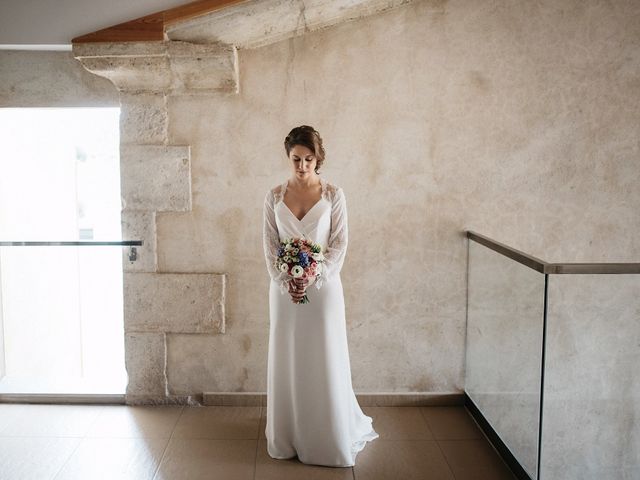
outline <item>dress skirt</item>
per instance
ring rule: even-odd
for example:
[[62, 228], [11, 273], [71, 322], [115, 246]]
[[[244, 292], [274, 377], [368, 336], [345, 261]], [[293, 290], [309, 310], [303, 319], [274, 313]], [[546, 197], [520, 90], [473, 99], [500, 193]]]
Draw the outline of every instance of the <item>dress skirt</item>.
[[327, 466], [344, 467], [354, 466], [357, 455], [369, 441], [379, 437], [372, 425], [372, 418], [363, 413], [353, 392], [346, 328], [343, 289], [340, 274], [326, 278], [320, 290], [313, 285], [306, 289], [310, 304], [294, 304], [288, 293], [282, 293], [275, 281], [271, 280], [269, 294], [270, 324], [267, 385], [267, 419], [265, 431], [269, 456], [277, 459], [298, 458], [302, 463]]

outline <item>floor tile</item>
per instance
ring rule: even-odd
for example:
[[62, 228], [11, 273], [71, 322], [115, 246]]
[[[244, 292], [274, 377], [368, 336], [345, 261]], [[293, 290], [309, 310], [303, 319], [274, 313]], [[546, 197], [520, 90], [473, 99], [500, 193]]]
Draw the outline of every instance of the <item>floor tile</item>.
[[40, 404], [23, 404], [23, 408], [7, 422], [1, 433], [2, 436], [34, 436], [57, 437], [83, 437], [105, 407], [98, 405], [62, 405]]
[[449, 465], [455, 476], [456, 480], [515, 480], [516, 478], [499, 455], [485, 439], [478, 440], [439, 440], [438, 442]]
[[243, 480], [253, 480], [255, 471], [255, 463], [257, 443], [257, 439], [212, 439], [190, 438], [171, 438], [165, 452], [154, 480], [195, 480], [206, 479]]
[[453, 475], [440, 449], [435, 440], [384, 440], [380, 438], [368, 444], [358, 455], [354, 469], [355, 480], [387, 480], [391, 479], [412, 480], [456, 480]]
[[258, 432], [258, 438], [261, 439], [266, 439], [266, 417], [267, 413], [266, 406], [262, 406], [264, 407], [261, 407], [261, 413], [260, 424]]
[[301, 479], [308, 480], [353, 480], [353, 471], [352, 467], [329, 467], [303, 464], [296, 458], [283, 460], [279, 459], [274, 459], [268, 454], [266, 438], [258, 440], [258, 451], [256, 463], [256, 473], [255, 480], [297, 480]]
[[465, 407], [461, 406], [446, 406], [430, 407], [424, 406], [419, 407], [433, 435], [436, 440], [457, 439], [480, 439], [485, 438], [477, 425]]
[[18, 404], [0, 403], [0, 436], [9, 424], [17, 421], [18, 417], [22, 415], [26, 407], [26, 404]]
[[464, 407], [362, 407], [364, 413], [373, 418], [374, 427], [380, 436], [358, 453], [355, 467], [329, 467], [303, 464], [296, 458], [285, 460], [272, 459], [268, 454], [266, 437], [266, 406], [211, 406], [205, 407], [169, 406], [0, 404], [0, 478], [54, 480], [81, 478], [130, 479], [189, 479], [220, 478], [236, 480], [272, 479], [409, 480], [415, 479], [458, 480], [511, 480], [515, 478]]
[[380, 435], [379, 439], [396, 440], [429, 440], [434, 438], [427, 423], [421, 413], [419, 407], [379, 407], [367, 406], [361, 408], [366, 415], [372, 417], [374, 430]]
[[84, 480], [88, 479], [121, 480], [151, 480], [154, 476], [165, 448], [169, 440], [168, 438], [84, 438], [72, 455], [55, 478], [55, 480]]
[[183, 406], [105, 406], [102, 411], [85, 435], [89, 437], [109, 437], [132, 438], [169, 438], [183, 410]]
[[70, 437], [0, 437], [0, 479], [15, 480], [51, 480], [72, 454], [82, 439]]
[[173, 434], [173, 438], [198, 438], [221, 439], [257, 439], [261, 407], [257, 406], [238, 407], [232, 406], [187, 407], [183, 411], [175, 427]]

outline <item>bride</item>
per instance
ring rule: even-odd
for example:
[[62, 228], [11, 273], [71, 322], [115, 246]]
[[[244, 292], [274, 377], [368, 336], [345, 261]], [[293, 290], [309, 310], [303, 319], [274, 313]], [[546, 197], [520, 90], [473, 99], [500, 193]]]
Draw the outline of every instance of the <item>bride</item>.
[[[265, 432], [269, 456], [277, 459], [298, 458], [302, 463], [339, 467], [353, 467], [357, 455], [369, 441], [379, 437], [372, 424], [372, 418], [363, 413], [353, 392], [346, 330], [344, 296], [340, 273], [346, 254], [348, 239], [346, 199], [343, 189], [320, 176], [319, 170], [326, 158], [320, 135], [313, 127], [302, 125], [291, 130], [285, 139], [284, 144], [290, 168], [290, 177], [281, 184], [269, 190], [264, 198], [263, 221], [263, 248], [270, 280], [269, 297], [269, 315], [270, 325], [267, 376], [267, 419]], [[275, 268], [275, 262], [281, 240], [300, 236], [321, 245], [325, 259], [318, 277], [295, 279]], [[309, 303], [297, 303], [306, 293]]]

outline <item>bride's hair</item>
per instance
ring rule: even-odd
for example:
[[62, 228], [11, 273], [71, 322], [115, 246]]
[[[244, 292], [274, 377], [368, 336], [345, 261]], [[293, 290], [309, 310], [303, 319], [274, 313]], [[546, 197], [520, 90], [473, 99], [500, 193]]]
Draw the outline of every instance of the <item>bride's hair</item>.
[[288, 157], [291, 149], [296, 145], [301, 145], [306, 147], [313, 151], [317, 161], [315, 169], [316, 175], [324, 162], [325, 156], [325, 151], [322, 143], [322, 139], [317, 131], [313, 127], [306, 125], [302, 125], [291, 130], [284, 141], [285, 150]]

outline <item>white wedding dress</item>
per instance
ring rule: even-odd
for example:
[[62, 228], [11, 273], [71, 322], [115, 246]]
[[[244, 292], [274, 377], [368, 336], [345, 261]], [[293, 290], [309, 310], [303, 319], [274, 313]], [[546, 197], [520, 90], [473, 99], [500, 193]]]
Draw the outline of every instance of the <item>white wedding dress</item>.
[[[346, 329], [344, 299], [340, 273], [347, 249], [347, 219], [346, 202], [343, 190], [321, 178], [322, 197], [300, 221], [283, 202], [287, 182], [269, 191], [265, 197], [263, 230], [264, 250], [268, 271], [271, 278], [269, 294], [270, 326], [268, 355], [266, 436], [269, 456], [277, 459], [298, 458], [302, 463], [338, 467], [354, 466], [357, 454], [365, 447], [366, 442], [379, 437], [372, 424], [372, 418], [363, 413], [353, 392]], [[281, 239], [302, 236], [321, 245], [326, 258], [322, 275], [306, 290], [310, 304], [294, 304], [288, 292], [287, 275], [277, 271], [273, 264]]]

